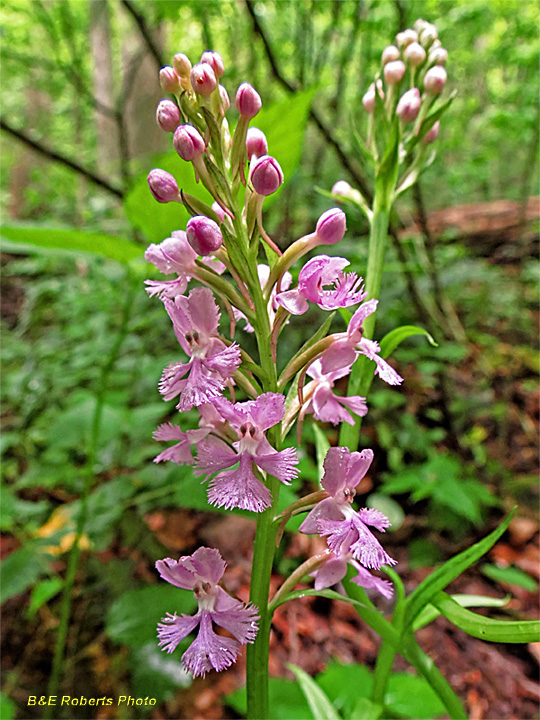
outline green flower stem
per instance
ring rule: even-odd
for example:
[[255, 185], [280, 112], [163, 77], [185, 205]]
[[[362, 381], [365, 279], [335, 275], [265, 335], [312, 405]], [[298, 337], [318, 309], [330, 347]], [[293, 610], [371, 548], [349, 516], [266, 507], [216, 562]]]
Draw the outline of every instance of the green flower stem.
[[[367, 299], [378, 298], [380, 293], [387, 240], [390, 211], [389, 203], [384, 200], [389, 194], [385, 191], [376, 193], [374, 202], [373, 215], [371, 223], [366, 276], [366, 285]], [[348, 396], [359, 395], [366, 397], [373, 379], [374, 371], [373, 364], [366, 356], [360, 355], [353, 366], [349, 379], [348, 390]], [[354, 426], [347, 423], [342, 423], [339, 440], [340, 446], [346, 446], [352, 451], [357, 450], [360, 434], [361, 418], [355, 417]], [[376, 313], [372, 313], [363, 323], [365, 337], [372, 339], [375, 327]]]
[[[60, 619], [55, 644], [52, 668], [47, 690], [49, 697], [58, 695], [61, 680], [60, 676], [65, 654], [65, 649], [71, 612], [71, 604], [74, 586], [81, 553], [80, 543], [83, 536], [88, 515], [89, 496], [92, 485], [102, 418], [102, 414], [108, 377], [118, 357], [120, 350], [127, 335], [131, 310], [136, 291], [138, 280], [130, 279], [130, 287], [128, 291], [123, 309], [121, 324], [104, 366], [102, 367], [96, 397], [96, 405], [92, 422], [91, 435], [86, 460], [84, 484], [79, 514], [77, 520], [75, 539], [69, 553], [68, 561], [61, 602]], [[45, 720], [53, 717], [55, 711], [53, 706], [46, 706], [44, 714]]]
[[[388, 680], [392, 669], [397, 649], [387, 641], [383, 641], [377, 659], [374, 676], [374, 682], [372, 694], [372, 701], [377, 704], [383, 705]], [[395, 571], [388, 567], [384, 569], [393, 581], [396, 593], [396, 602], [392, 619], [392, 624], [401, 636], [404, 624], [404, 605], [405, 593], [403, 583]]]

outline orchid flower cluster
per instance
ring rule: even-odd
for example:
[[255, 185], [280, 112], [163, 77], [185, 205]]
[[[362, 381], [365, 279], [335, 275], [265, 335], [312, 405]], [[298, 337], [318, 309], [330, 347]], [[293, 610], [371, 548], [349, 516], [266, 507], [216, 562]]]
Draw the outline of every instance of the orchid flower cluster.
[[[371, 360], [380, 379], [391, 385], [399, 385], [403, 378], [381, 357], [378, 342], [364, 336], [363, 323], [377, 308], [378, 299], [367, 295], [362, 278], [347, 269], [349, 260], [316, 252], [299, 270], [296, 283], [289, 271], [295, 263], [322, 246], [339, 244], [347, 229], [344, 211], [335, 207], [322, 214], [313, 231], [281, 250], [264, 229], [262, 214], [263, 199], [277, 191], [285, 179], [278, 161], [268, 153], [266, 134], [250, 124], [262, 107], [260, 95], [246, 82], [236, 90], [235, 105], [239, 118], [232, 132], [226, 116], [231, 103], [221, 81], [225, 68], [220, 54], [208, 51], [194, 67], [184, 54], [175, 55], [173, 65], [160, 71], [161, 88], [172, 96], [159, 102], [156, 118], [160, 128], [173, 134], [172, 143], [181, 160], [192, 164], [196, 179], [208, 190], [214, 201], [212, 206], [184, 192], [172, 174], [156, 168], [147, 176], [150, 189], [156, 201], [181, 203], [191, 216], [185, 229], [179, 229], [159, 244], [150, 244], [144, 257], [167, 278], [146, 281], [147, 293], [162, 302], [179, 344], [179, 359], [164, 370], [158, 388], [165, 401], [175, 400], [180, 420], [159, 425], [154, 434], [156, 440], [169, 444], [154, 461], [190, 465], [206, 485], [209, 503], [219, 508], [248, 510], [259, 515], [267, 535], [294, 513], [310, 511], [299, 531], [327, 538], [327, 550], [312, 567], [317, 590], [338, 584], [352, 565], [356, 583], [391, 597], [391, 585], [371, 572], [394, 563], [372, 530], [384, 533], [390, 521], [375, 508], [354, 509], [353, 498], [373, 459], [373, 451], [331, 447], [325, 457], [322, 489], [301, 499], [278, 517], [276, 509], [280, 483], [288, 486], [299, 476], [297, 448], [286, 445], [287, 435], [296, 422], [299, 441], [306, 415], [326, 424], [350, 423], [369, 412], [364, 396], [341, 396], [335, 383], [348, 376], [359, 354]], [[156, 566], [164, 581], [194, 592], [200, 608], [195, 616], [167, 615], [158, 626], [159, 645], [170, 653], [197, 627], [199, 634], [183, 655], [183, 665], [196, 676], [228, 667], [235, 661], [241, 645], [252, 643], [269, 623], [265, 592], [252, 589], [250, 605], [229, 596], [221, 582], [226, 564], [217, 549], [201, 547], [189, 556], [158, 561]], [[329, 334], [331, 320], [277, 372], [280, 334], [292, 317], [307, 312], [312, 305], [326, 312], [355, 307], [346, 328]], [[254, 360], [242, 346], [243, 333], [255, 335], [259, 358]], [[193, 408], [198, 412], [198, 429], [183, 429], [182, 415]], [[229, 316], [228, 333], [219, 321], [224, 311]], [[216, 634], [215, 625], [228, 632], [228, 637]]]

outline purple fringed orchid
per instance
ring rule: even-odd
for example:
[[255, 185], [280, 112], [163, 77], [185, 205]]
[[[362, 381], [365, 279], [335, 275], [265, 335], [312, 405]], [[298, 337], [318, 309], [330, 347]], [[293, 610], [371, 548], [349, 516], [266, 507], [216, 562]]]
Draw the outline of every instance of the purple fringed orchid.
[[368, 449], [358, 452], [351, 452], [345, 447], [335, 447], [328, 450], [324, 463], [324, 474], [320, 484], [331, 496], [321, 501], [314, 507], [300, 526], [300, 533], [326, 535], [329, 549], [337, 555], [345, 555], [350, 552], [364, 567], [378, 569], [384, 564], [392, 565], [396, 563], [385, 551], [367, 526], [371, 526], [383, 532], [390, 524], [385, 515], [376, 509], [366, 508], [356, 511], [351, 506], [358, 485], [365, 475], [373, 459], [373, 451]]
[[174, 363], [165, 369], [159, 384], [159, 389], [166, 401], [180, 396], [177, 407], [181, 412], [208, 402], [220, 396], [227, 380], [238, 368], [241, 362], [240, 349], [236, 343], [227, 346], [219, 337], [214, 336], [218, 328], [220, 313], [211, 291], [206, 288], [194, 288], [187, 298], [183, 296], [164, 300], [165, 307], [172, 321], [177, 340], [191, 359], [188, 363]]
[[[165, 275], [177, 273], [177, 279], [166, 281], [159, 281], [145, 280], [146, 290], [150, 297], [157, 296], [163, 300], [167, 298], [171, 299], [184, 294], [192, 277], [197, 277], [197, 267], [196, 260], [198, 256], [187, 240], [186, 231], [173, 231], [171, 236], [160, 243], [149, 245], [145, 252], [145, 260], [153, 265]], [[220, 275], [226, 270], [225, 265], [216, 259], [209, 257], [205, 257], [200, 260]]]
[[288, 485], [298, 475], [296, 450], [290, 447], [278, 452], [273, 448], [263, 433], [283, 419], [285, 396], [270, 392], [261, 395], [255, 400], [233, 404], [224, 398], [214, 400], [214, 406], [238, 433], [238, 441], [234, 442], [232, 448], [220, 439], [212, 436], [202, 441], [198, 448], [197, 470], [199, 474], [206, 474], [206, 480], [215, 473], [219, 473], [209, 482], [208, 499], [211, 504], [229, 509], [236, 507], [260, 513], [271, 505], [271, 492], [262, 481], [259, 469]]
[[360, 396], [343, 397], [336, 395], [333, 391], [334, 384], [337, 379], [347, 376], [350, 372], [352, 366], [348, 366], [326, 373], [322, 373], [321, 360], [318, 359], [308, 367], [307, 374], [314, 379], [305, 386], [304, 396], [309, 398], [303, 413], [313, 413], [315, 418], [322, 422], [329, 422], [336, 425], [342, 422], [355, 423], [347, 408], [351, 410], [358, 416], [365, 416], [368, 410], [365, 399]]
[[363, 337], [363, 321], [377, 309], [378, 300], [372, 299], [362, 304], [356, 311], [351, 319], [347, 330], [342, 339], [336, 340], [323, 354], [321, 358], [321, 369], [323, 373], [327, 374], [346, 367], [351, 367], [359, 352], [375, 362], [377, 366], [375, 372], [386, 382], [391, 385], [398, 385], [402, 383], [403, 379], [387, 362], [380, 357], [380, 348], [377, 342]]
[[[334, 310], [338, 308], [345, 308], [363, 301], [366, 296], [362, 291], [363, 279], [353, 272], [347, 273], [342, 271], [350, 264], [348, 260], [344, 258], [319, 255], [306, 263], [299, 274], [297, 288], [279, 293], [276, 297], [276, 302], [293, 315], [305, 314], [309, 307], [309, 302], [316, 304], [324, 310]], [[324, 289], [327, 285], [332, 285], [332, 289]]]
[[366, 589], [371, 588], [375, 589], [388, 599], [392, 598], [393, 590], [391, 583], [372, 574], [356, 561], [350, 552], [344, 555], [336, 555], [333, 552], [327, 561], [311, 574], [314, 579], [314, 589], [318, 591], [325, 588], [329, 588], [338, 583], [346, 576], [348, 564], [352, 565], [357, 572], [356, 576], [351, 577], [351, 581]]
[[[168, 613], [157, 626], [159, 647], [171, 654], [183, 639], [199, 626], [198, 636], [181, 657], [183, 665], [194, 677], [203, 676], [212, 668], [219, 672], [230, 666], [236, 661], [241, 645], [253, 642], [258, 630], [258, 609], [252, 604], [247, 605], [227, 594], [218, 584], [224, 573], [226, 565], [218, 550], [202, 546], [190, 556], [181, 557], [178, 561], [168, 558], [156, 561], [156, 568], [164, 580], [177, 587], [193, 591], [198, 602], [198, 612], [193, 616]], [[213, 628], [214, 623], [231, 634], [232, 638], [216, 634]]]

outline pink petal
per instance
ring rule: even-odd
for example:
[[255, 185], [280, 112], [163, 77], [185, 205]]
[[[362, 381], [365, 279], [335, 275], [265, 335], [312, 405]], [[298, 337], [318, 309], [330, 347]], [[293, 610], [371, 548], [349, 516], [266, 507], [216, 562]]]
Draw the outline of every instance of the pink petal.
[[240, 460], [238, 455], [222, 440], [212, 436], [200, 443], [198, 447], [197, 468], [197, 474], [211, 474], [230, 467]]
[[251, 456], [245, 454], [240, 457], [240, 464], [238, 468], [222, 472], [211, 480], [208, 491], [208, 499], [211, 504], [228, 509], [235, 507], [255, 512], [261, 512], [271, 505], [271, 494], [269, 490], [253, 473]]
[[350, 409], [357, 415], [361, 417], [365, 416], [368, 412], [368, 408], [366, 403], [366, 399], [360, 396], [352, 396], [350, 397], [336, 397], [337, 401], [342, 405]]
[[175, 280], [167, 281], [161, 281], [145, 280], [146, 290], [150, 297], [158, 296], [162, 300], [166, 298], [170, 299], [182, 295], [186, 290], [190, 277], [182, 275]]
[[376, 373], [386, 382], [391, 385], [399, 385], [403, 382], [403, 378], [384, 360], [378, 355], [379, 349], [378, 344], [364, 337], [358, 344], [357, 347], [360, 352], [375, 362], [377, 366]]
[[282, 483], [290, 484], [292, 480], [298, 476], [298, 457], [294, 448], [287, 448], [278, 452], [274, 450], [271, 454], [253, 456], [253, 461], [268, 474], [279, 479]]
[[218, 550], [214, 548], [200, 547], [191, 555], [193, 569], [201, 580], [216, 585], [221, 580], [226, 568], [226, 564]]
[[323, 465], [324, 469], [324, 473], [321, 482], [322, 488], [334, 497], [348, 486], [350, 481], [348, 476], [348, 472], [350, 456], [350, 451], [344, 447], [331, 447], [327, 452]]
[[178, 562], [171, 558], [165, 558], [156, 562], [155, 566], [162, 578], [171, 584], [179, 588], [192, 590], [198, 580], [192, 568], [190, 556], [182, 556]]
[[346, 519], [339, 521], [328, 520], [320, 518], [317, 522], [318, 531], [320, 535], [327, 538], [328, 547], [337, 555], [343, 555], [349, 552], [351, 545], [357, 536], [357, 534], [350, 520]]
[[315, 590], [319, 590], [331, 587], [341, 581], [345, 576], [347, 572], [347, 561], [339, 557], [332, 557], [324, 563], [313, 575], [315, 579], [314, 588]]
[[185, 385], [185, 380], [182, 379], [188, 372], [191, 369], [192, 361], [185, 363], [173, 363], [164, 369], [158, 385], [159, 392], [164, 396], [164, 400], [168, 401], [179, 395]]
[[357, 487], [366, 474], [373, 460], [374, 455], [372, 449], [365, 449], [359, 452], [356, 451], [351, 454], [349, 460], [348, 483], [349, 487]]
[[285, 404], [285, 399], [284, 395], [278, 393], [268, 392], [261, 395], [254, 401], [250, 401], [249, 408], [249, 414], [254, 424], [262, 430], [266, 430], [272, 427], [282, 420], [284, 414]]
[[203, 360], [205, 366], [213, 372], [217, 372], [224, 378], [230, 377], [239, 368], [241, 361], [241, 351], [239, 346], [235, 343], [232, 344], [216, 354]]
[[343, 515], [333, 498], [329, 497], [319, 502], [308, 514], [300, 526], [299, 531], [305, 534], [315, 534], [319, 532], [317, 523], [319, 519], [325, 519], [333, 521], [343, 521]]
[[349, 548], [355, 558], [359, 560], [361, 564], [368, 568], [378, 569], [383, 565], [393, 565], [397, 562], [389, 556], [379, 542], [367, 527], [358, 518], [354, 523], [354, 527], [358, 535], [358, 539], [353, 543], [349, 545]]
[[378, 530], [384, 532], [386, 528], [391, 526], [389, 519], [381, 512], [374, 508], [363, 508], [358, 511], [358, 514], [363, 523], [374, 527]]
[[192, 632], [199, 623], [199, 615], [192, 616], [184, 615], [179, 616], [168, 613], [166, 617], [161, 620], [157, 627], [157, 631], [159, 642], [159, 647], [169, 653], [172, 653], [183, 639]]
[[393, 588], [391, 583], [385, 580], [373, 575], [366, 569], [362, 567], [359, 563], [352, 559], [351, 563], [357, 571], [357, 575], [351, 578], [351, 581], [365, 588], [374, 588], [384, 596], [389, 599], [393, 596]]
[[377, 299], [371, 299], [361, 305], [354, 314], [348, 326], [348, 335], [350, 336], [354, 333], [361, 330], [363, 322], [367, 317], [376, 311], [378, 303]]
[[185, 434], [178, 425], [169, 422], [159, 425], [152, 435], [155, 440], [160, 441], [183, 440], [186, 438]]
[[297, 288], [292, 290], [284, 291], [276, 295], [276, 303], [281, 306], [290, 313], [294, 315], [303, 315], [309, 308], [309, 303], [299, 292]]
[[182, 662], [184, 666], [194, 677], [203, 676], [212, 668], [219, 672], [232, 665], [237, 657], [240, 645], [236, 640], [218, 635], [213, 631], [210, 612], [202, 611], [200, 617], [200, 628], [197, 638], [186, 651], [182, 657]]
[[188, 300], [188, 305], [193, 324], [192, 328], [209, 336], [216, 333], [219, 323], [220, 312], [210, 288], [200, 287], [192, 290], [189, 295]]
[[347, 340], [337, 340], [325, 351], [321, 357], [321, 370], [326, 375], [345, 368], [350, 368], [356, 359], [357, 354], [351, 342]]
[[189, 465], [193, 464], [194, 460], [191, 451], [191, 447], [187, 439], [186, 440], [162, 451], [154, 460], [155, 463], [166, 461], [170, 461], [180, 465], [184, 464]]

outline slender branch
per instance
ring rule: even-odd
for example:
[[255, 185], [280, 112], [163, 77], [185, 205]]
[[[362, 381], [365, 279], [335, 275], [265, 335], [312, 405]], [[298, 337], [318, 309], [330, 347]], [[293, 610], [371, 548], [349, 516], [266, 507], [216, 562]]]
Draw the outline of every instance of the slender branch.
[[74, 160], [56, 151], [41, 144], [22, 131], [15, 128], [8, 122], [0, 117], [0, 129], [5, 131], [37, 152], [51, 160], [60, 163], [83, 176], [91, 182], [105, 190], [112, 195], [120, 199], [124, 198], [124, 192], [119, 188], [111, 184], [106, 179], [83, 166]]
[[122, 0], [122, 4], [133, 18], [138, 27], [140, 32], [146, 43], [150, 52], [155, 60], [160, 69], [165, 63], [161, 54], [160, 50], [156, 44], [147, 25], [145, 17], [137, 10], [131, 0]]

